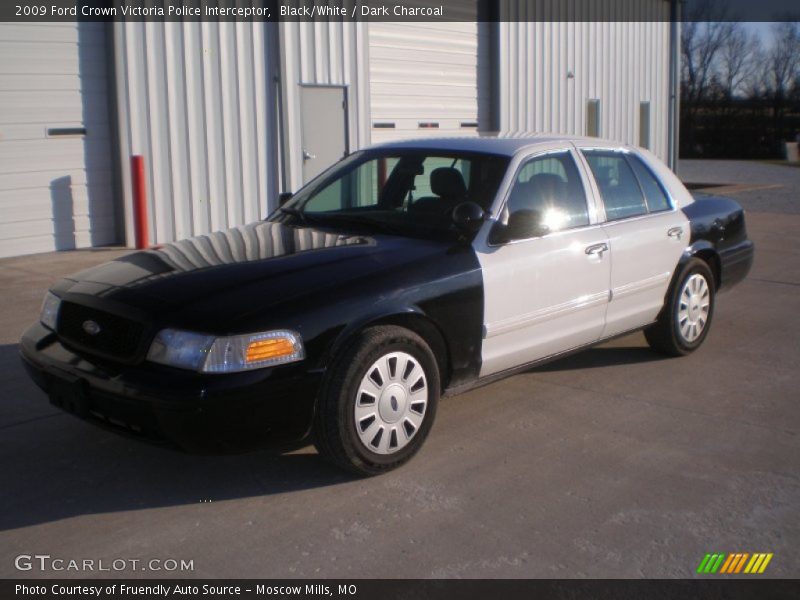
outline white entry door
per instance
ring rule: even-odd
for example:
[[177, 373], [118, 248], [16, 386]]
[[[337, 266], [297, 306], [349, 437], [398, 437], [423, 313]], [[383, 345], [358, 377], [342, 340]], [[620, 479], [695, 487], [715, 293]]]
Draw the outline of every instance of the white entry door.
[[347, 112], [346, 88], [339, 86], [317, 86], [303, 85], [301, 93], [303, 182], [308, 182], [347, 154]]

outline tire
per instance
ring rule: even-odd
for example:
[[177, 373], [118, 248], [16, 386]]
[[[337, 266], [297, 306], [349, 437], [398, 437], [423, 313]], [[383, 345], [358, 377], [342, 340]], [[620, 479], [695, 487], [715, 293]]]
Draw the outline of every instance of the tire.
[[332, 363], [322, 389], [314, 421], [314, 443], [321, 456], [339, 467], [362, 476], [377, 475], [401, 466], [415, 455], [423, 444], [433, 424], [440, 394], [440, 378], [435, 357], [426, 342], [415, 333], [397, 326], [376, 326], [363, 330]]
[[714, 278], [708, 264], [701, 259], [691, 258], [675, 279], [668, 295], [667, 300], [655, 324], [645, 329], [645, 336], [651, 348], [670, 356], [681, 356], [689, 354], [699, 348], [707, 336], [712, 322], [715, 303]]

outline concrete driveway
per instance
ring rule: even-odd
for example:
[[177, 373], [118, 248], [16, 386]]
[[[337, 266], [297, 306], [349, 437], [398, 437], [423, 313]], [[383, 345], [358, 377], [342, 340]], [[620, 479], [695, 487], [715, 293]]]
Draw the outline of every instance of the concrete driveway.
[[44, 554], [63, 559], [192, 559], [192, 572], [120, 571], [126, 576], [269, 577], [690, 577], [706, 552], [774, 552], [765, 576], [800, 577], [800, 343], [800, 215], [750, 212], [749, 230], [757, 245], [757, 262], [749, 279], [719, 300], [712, 332], [703, 348], [688, 358], [666, 359], [648, 350], [641, 333], [443, 402], [432, 434], [420, 455], [403, 469], [375, 479], [354, 480], [325, 465], [310, 448], [282, 457], [262, 452], [233, 456], [195, 456], [153, 447], [107, 433], [54, 410], [24, 374], [17, 357], [16, 341], [27, 323], [36, 320], [42, 293], [57, 276], [120, 255], [119, 251], [70, 252], [0, 261], [0, 377], [4, 391], [0, 405], [0, 577], [115, 575], [95, 572], [16, 571], [13, 558], [21, 554]]

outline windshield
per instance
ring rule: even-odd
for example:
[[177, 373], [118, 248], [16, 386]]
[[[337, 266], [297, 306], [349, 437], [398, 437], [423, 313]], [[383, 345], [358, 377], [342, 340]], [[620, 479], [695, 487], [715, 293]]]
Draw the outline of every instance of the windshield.
[[427, 150], [423, 151], [372, 150], [353, 154], [331, 168], [299, 191], [276, 215], [276, 220], [294, 220], [310, 225], [386, 232], [402, 235], [442, 238], [456, 233], [451, 214], [456, 205], [472, 200], [485, 210], [489, 209], [509, 162], [507, 157], [484, 154]]

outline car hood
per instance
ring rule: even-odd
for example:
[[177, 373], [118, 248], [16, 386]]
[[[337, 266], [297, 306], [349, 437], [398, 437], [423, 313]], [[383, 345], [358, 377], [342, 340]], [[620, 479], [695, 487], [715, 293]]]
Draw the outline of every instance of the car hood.
[[311, 294], [320, 294], [358, 279], [380, 274], [420, 261], [427, 261], [447, 253], [453, 244], [387, 235], [351, 235], [273, 222], [258, 222], [133, 253], [68, 277], [53, 289], [74, 298], [90, 296], [95, 303], [99, 300], [123, 307], [132, 307], [154, 316], [169, 314], [179, 321], [230, 322], [231, 317], [288, 303]]

